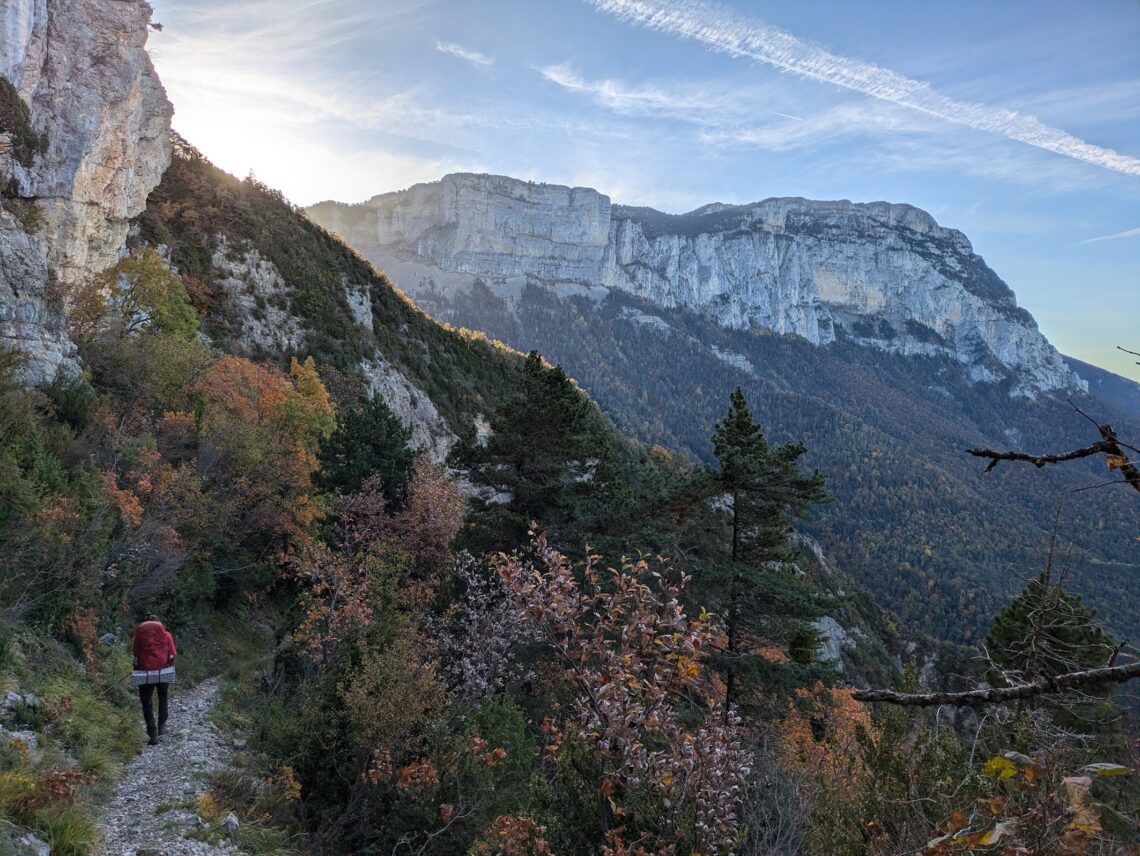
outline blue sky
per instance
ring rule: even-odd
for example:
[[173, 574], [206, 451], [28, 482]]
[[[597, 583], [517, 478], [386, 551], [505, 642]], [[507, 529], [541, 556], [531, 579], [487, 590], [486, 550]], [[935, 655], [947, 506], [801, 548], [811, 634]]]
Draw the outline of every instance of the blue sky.
[[596, 187], [619, 202], [681, 212], [711, 201], [740, 203], [783, 195], [910, 202], [965, 233], [1062, 351], [1140, 380], [1140, 368], [1115, 345], [1140, 350], [1140, 7], [1138, 0], [924, 3], [727, 0], [153, 0], [162, 31], [151, 34], [150, 48], [176, 110], [174, 126], [223, 168], [242, 176], [251, 171], [301, 205], [328, 198], [352, 202], [454, 171], [488, 171], [534, 180]]

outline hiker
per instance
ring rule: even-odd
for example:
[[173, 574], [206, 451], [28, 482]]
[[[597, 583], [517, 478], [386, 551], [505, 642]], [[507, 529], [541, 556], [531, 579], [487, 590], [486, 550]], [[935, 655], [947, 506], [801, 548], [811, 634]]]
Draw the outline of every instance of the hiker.
[[[169, 683], [174, 677], [173, 664], [177, 653], [172, 636], [156, 615], [149, 615], [135, 629], [133, 642], [134, 670], [131, 681], [137, 684], [148, 736], [148, 745], [158, 745], [158, 736], [163, 734], [168, 715], [168, 693]], [[156, 725], [152, 703], [155, 687], [158, 691], [158, 720]]]

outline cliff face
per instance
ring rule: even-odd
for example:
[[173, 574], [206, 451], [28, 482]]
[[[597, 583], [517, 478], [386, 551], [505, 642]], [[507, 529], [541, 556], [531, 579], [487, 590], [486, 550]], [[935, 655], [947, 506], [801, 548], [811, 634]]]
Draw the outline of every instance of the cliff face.
[[368, 228], [378, 243], [403, 245], [442, 268], [493, 277], [508, 277], [523, 274], [556, 280], [592, 282], [599, 277], [609, 240], [611, 206], [609, 198], [591, 189], [529, 183], [498, 176], [465, 174], [447, 176], [440, 182], [416, 185], [406, 191], [380, 195], [368, 203]]
[[[143, 210], [148, 193], [157, 185], [170, 160], [169, 128], [172, 109], [145, 50], [151, 7], [140, 0], [10, 0], [0, 7], [0, 73], [26, 106], [29, 128], [4, 127], [8, 145], [0, 145], [0, 177], [6, 187], [0, 229], [4, 236], [0, 270], [0, 344], [28, 352], [27, 376], [32, 383], [50, 380], [59, 369], [75, 371], [74, 349], [67, 337], [64, 314], [66, 289], [114, 263], [126, 238], [129, 220]], [[39, 136], [40, 144], [22, 153], [11, 143], [18, 134]]]
[[686, 306], [732, 329], [758, 328], [798, 335], [819, 346], [844, 338], [896, 354], [948, 354], [963, 364], [972, 379], [989, 383], [1012, 375], [1017, 395], [1084, 386], [1039, 331], [1031, 315], [1017, 306], [1012, 292], [973, 250], [963, 233], [939, 226], [927, 213], [906, 205], [773, 199], [746, 206], [709, 205], [683, 216], [613, 205], [606, 196], [589, 189], [539, 185], [496, 176], [458, 174], [352, 206], [324, 203], [309, 209], [310, 216], [388, 270], [415, 296], [418, 282], [458, 289], [478, 279], [507, 296], [529, 281], [566, 293], [582, 286], [625, 291], [666, 307]]

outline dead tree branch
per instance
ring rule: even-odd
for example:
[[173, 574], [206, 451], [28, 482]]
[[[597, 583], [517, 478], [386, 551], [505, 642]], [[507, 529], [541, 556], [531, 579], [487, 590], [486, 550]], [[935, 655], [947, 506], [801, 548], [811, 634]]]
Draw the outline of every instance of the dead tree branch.
[[979, 448], [967, 450], [968, 454], [978, 457], [990, 458], [990, 462], [985, 471], [990, 473], [1002, 460], [1030, 462], [1039, 468], [1052, 464], [1089, 457], [1099, 454], [1104, 454], [1107, 450], [1106, 444], [1102, 441], [1087, 447], [1063, 453], [1053, 454], [1036, 455], [1015, 451], [1009, 451], [1001, 452], [994, 450]]
[[960, 692], [906, 693], [880, 689], [856, 691], [853, 695], [854, 700], [864, 702], [881, 702], [905, 706], [967, 706], [1002, 703], [1008, 701], [1033, 697], [1100, 683], [1121, 683], [1140, 676], [1140, 661], [1120, 666], [1112, 666], [1080, 671], [1044, 678], [1018, 686], [980, 689]]
[[1133, 446], [1120, 441], [1111, 425], [1098, 423], [1073, 404], [1075, 410], [1094, 424], [1101, 435], [1101, 439], [1090, 446], [1062, 453], [1037, 455], [1016, 451], [1001, 451], [979, 448], [966, 450], [969, 455], [990, 459], [984, 472], [989, 473], [1002, 461], [1019, 461], [1031, 463], [1039, 469], [1049, 465], [1104, 454], [1109, 470], [1119, 470], [1123, 478], [1122, 483], [1129, 484], [1140, 493], [1140, 470], [1135, 461], [1130, 460], [1125, 450], [1135, 450]]

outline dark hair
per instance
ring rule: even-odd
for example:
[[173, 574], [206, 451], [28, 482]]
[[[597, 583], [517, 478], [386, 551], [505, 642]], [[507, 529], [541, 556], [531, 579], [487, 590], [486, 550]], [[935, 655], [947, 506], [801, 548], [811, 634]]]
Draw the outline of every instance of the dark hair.
[[156, 615], [152, 613], [153, 614], [147, 614], [145, 618], [146, 621], [156, 621], [162, 623], [160, 618]]

